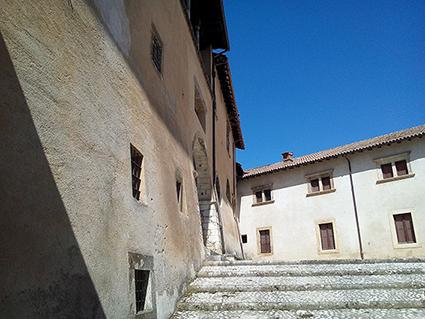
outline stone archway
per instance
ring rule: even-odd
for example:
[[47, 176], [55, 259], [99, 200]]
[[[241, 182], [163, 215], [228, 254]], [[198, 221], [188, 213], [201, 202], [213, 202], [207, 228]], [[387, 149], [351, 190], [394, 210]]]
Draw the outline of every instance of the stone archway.
[[201, 220], [203, 239], [205, 247], [211, 252], [209, 253], [222, 254], [222, 248], [219, 218], [216, 206], [212, 199], [212, 179], [210, 173], [207, 153], [204, 141], [201, 137], [196, 136], [193, 143], [193, 163], [195, 171], [194, 174], [198, 198], [199, 210], [201, 216]]

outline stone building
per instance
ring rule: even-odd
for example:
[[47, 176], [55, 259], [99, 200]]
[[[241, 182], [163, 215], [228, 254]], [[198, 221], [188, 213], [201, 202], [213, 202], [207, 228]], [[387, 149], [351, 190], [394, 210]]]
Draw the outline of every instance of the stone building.
[[240, 224], [244, 252], [247, 257], [256, 260], [279, 260], [288, 261], [344, 259], [382, 259], [422, 257], [425, 255], [425, 155], [425, 125], [296, 158], [289, 152], [283, 153], [282, 161], [269, 165], [248, 170], [244, 174], [238, 185]]
[[2, 0], [0, 4], [0, 93], [1, 98], [0, 189], [2, 222], [0, 231], [1, 271], [0, 318], [168, 318], [185, 288], [208, 255], [223, 254], [242, 255], [237, 219], [235, 212], [236, 185], [235, 148], [244, 148], [229, 66], [225, 53], [229, 46], [222, 0], [90, 0], [30, 1]]

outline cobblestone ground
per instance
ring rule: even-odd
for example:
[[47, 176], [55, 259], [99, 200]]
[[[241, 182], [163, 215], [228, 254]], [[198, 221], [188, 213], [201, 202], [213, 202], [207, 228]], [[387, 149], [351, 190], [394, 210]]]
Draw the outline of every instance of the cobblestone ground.
[[178, 304], [178, 311], [174, 314], [173, 319], [212, 318], [245, 318], [280, 318], [284, 319], [307, 318], [315, 319], [334, 318], [372, 318], [394, 319], [403, 318], [425, 319], [425, 263], [421, 261], [410, 262], [350, 263], [345, 262], [328, 264], [320, 263], [275, 264], [241, 263], [215, 263], [203, 267], [199, 273], [199, 277], [189, 286], [187, 294]]

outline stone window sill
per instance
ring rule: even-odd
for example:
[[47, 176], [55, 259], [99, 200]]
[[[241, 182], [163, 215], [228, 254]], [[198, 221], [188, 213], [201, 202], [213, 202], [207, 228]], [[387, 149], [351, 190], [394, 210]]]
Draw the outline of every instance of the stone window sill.
[[392, 178], [383, 179], [376, 181], [376, 184], [380, 184], [388, 182], [400, 180], [414, 177], [416, 175], [413, 173], [409, 174], [400, 176], [390, 177]]
[[418, 243], [395, 243], [394, 248], [397, 249], [407, 249], [420, 248], [423, 246]]
[[316, 192], [308, 193], [307, 192], [306, 197], [310, 197], [320, 195], [332, 193], [336, 191], [336, 190], [334, 187], [333, 189], [325, 190]]
[[271, 201], [268, 201], [257, 203], [252, 204], [252, 207], [265, 205], [269, 204], [273, 204], [275, 201], [273, 200], [269, 200]]

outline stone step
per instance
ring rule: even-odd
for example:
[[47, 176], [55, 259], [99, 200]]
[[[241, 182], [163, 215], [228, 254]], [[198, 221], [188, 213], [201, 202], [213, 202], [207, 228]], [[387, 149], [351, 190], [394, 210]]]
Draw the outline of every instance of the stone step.
[[199, 293], [194, 293], [184, 297], [178, 305], [178, 310], [204, 310], [208, 311], [219, 310], [253, 310], [257, 311], [280, 310], [301, 310], [340, 309], [395, 308], [425, 308], [424, 289], [412, 289], [373, 289], [351, 290], [320, 290], [298, 291], [266, 291]]
[[268, 277], [283, 276], [316, 276], [361, 275], [376, 275], [399, 274], [425, 274], [425, 262], [412, 262], [408, 263], [396, 262], [382, 262], [380, 263], [336, 263], [328, 264], [324, 263], [310, 264], [247, 264], [219, 266], [205, 266], [198, 272], [198, 277], [228, 277], [247, 276], [251, 277], [256, 276]]
[[171, 319], [425, 319], [425, 309], [405, 308], [407, 309], [341, 309], [304, 311], [300, 310], [296, 311], [283, 311], [279, 310], [261, 311], [177, 311]]
[[246, 291], [287, 291], [294, 290], [298, 291], [307, 290], [328, 290], [333, 289], [337, 290], [344, 289], [389, 288], [425, 288], [425, 274], [397, 274], [393, 275], [377, 275], [339, 276], [305, 276], [293, 277], [289, 276], [271, 277], [205, 277], [195, 279], [187, 290], [191, 292]]

